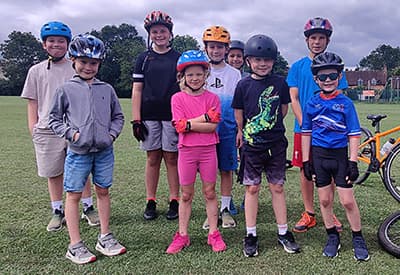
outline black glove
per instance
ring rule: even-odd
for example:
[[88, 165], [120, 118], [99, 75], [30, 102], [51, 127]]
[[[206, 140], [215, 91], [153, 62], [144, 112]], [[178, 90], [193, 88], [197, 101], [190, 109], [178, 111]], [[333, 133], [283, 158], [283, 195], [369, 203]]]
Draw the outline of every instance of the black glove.
[[303, 162], [303, 171], [304, 175], [307, 180], [312, 181], [313, 178], [312, 177], [314, 173], [314, 169], [311, 162], [310, 161], [307, 161]]
[[145, 125], [139, 120], [133, 120], [135, 121], [131, 121], [132, 126], [133, 136], [139, 141], [144, 141], [147, 135], [148, 135], [148, 131]]
[[357, 164], [357, 162], [348, 160], [350, 161], [348, 161], [347, 175], [346, 180], [353, 182], [359, 177], [359, 172]]

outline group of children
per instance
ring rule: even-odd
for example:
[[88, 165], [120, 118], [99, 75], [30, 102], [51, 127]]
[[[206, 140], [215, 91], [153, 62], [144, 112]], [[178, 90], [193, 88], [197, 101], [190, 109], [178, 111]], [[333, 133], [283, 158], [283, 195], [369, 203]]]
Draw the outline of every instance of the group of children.
[[[353, 194], [352, 183], [358, 176], [357, 151], [360, 134], [360, 127], [354, 105], [340, 90], [348, 87], [342, 72], [344, 65], [339, 56], [325, 51], [332, 33], [332, 26], [326, 18], [312, 18], [306, 24], [304, 33], [310, 54], [292, 65], [287, 79], [271, 72], [278, 56], [278, 47], [272, 38], [261, 34], [252, 36], [246, 43], [231, 39], [228, 31], [223, 26], [211, 26], [203, 32], [204, 51], [192, 50], [180, 54], [172, 48], [173, 23], [169, 14], [155, 10], [145, 17], [144, 26], [148, 34], [148, 49], [137, 57], [133, 75], [132, 106], [132, 127], [133, 135], [147, 155], [145, 169], [146, 205], [143, 216], [147, 221], [158, 217], [156, 195], [162, 159], [166, 165], [169, 188], [169, 208], [166, 214], [168, 220], [178, 219], [179, 227], [165, 253], [175, 254], [191, 244], [188, 232], [197, 172], [200, 176], [207, 217], [202, 227], [208, 231], [208, 243], [214, 252], [224, 251], [227, 247], [218, 228], [220, 222], [223, 229], [237, 227], [233, 215], [237, 212], [232, 199], [233, 173], [238, 170], [238, 176], [245, 188], [244, 205], [246, 233], [242, 243], [245, 257], [257, 256], [259, 243], [256, 229], [260, 186], [265, 171], [277, 225], [277, 241], [289, 254], [301, 251], [288, 227], [286, 201], [284, 189], [287, 146], [284, 122], [290, 103], [296, 119], [293, 158], [293, 164], [300, 167], [301, 185], [305, 211], [292, 231], [303, 232], [316, 225], [313, 197], [313, 184], [317, 185], [321, 211], [328, 238], [323, 254], [328, 257], [336, 257], [340, 246], [339, 232], [343, 227], [333, 213], [333, 197], [336, 189], [352, 230], [354, 254], [357, 260], [368, 260], [369, 255], [361, 230], [360, 214]], [[49, 22], [42, 27], [41, 35], [44, 49], [49, 53], [49, 59], [32, 67], [29, 71], [22, 95], [28, 102], [28, 124], [35, 147], [39, 176], [47, 177], [53, 215], [47, 229], [52, 231], [61, 229], [64, 221], [62, 202], [63, 188], [66, 193], [65, 214], [70, 240], [66, 255], [73, 263], [82, 264], [95, 261], [96, 257], [81, 239], [79, 232], [79, 200], [83, 205], [83, 217], [92, 225], [101, 225], [95, 249], [108, 257], [126, 253], [126, 248], [119, 243], [109, 228], [110, 208], [109, 188], [112, 184], [114, 160], [113, 143], [122, 131], [124, 117], [114, 89], [110, 85], [95, 78], [106, 51], [102, 40], [87, 34], [72, 37], [70, 29], [62, 22]], [[92, 204], [89, 174], [96, 189], [98, 215]], [[219, 208], [216, 187], [218, 170], [221, 178], [220, 190], [221, 200]], [[238, 169], [238, 149], [240, 153], [240, 168]], [[245, 62], [250, 72], [243, 71]], [[67, 51], [71, 60], [65, 58]]]

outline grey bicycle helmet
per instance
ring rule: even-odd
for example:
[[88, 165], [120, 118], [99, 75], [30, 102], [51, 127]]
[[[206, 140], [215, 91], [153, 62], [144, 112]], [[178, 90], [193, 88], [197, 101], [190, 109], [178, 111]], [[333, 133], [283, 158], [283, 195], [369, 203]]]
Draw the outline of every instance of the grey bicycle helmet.
[[244, 53], [245, 57], [253, 56], [256, 57], [260, 57], [269, 58], [276, 61], [278, 53], [278, 49], [276, 43], [269, 37], [265, 35], [259, 34], [251, 37], [246, 43], [244, 49]]
[[244, 51], [244, 48], [245, 46], [243, 42], [239, 40], [232, 40], [229, 48], [230, 50], [233, 49], [238, 49]]
[[335, 69], [339, 72], [342, 72], [344, 68], [344, 64], [341, 58], [341, 57], [334, 53], [329, 52], [324, 52], [315, 56], [312, 62], [311, 69], [313, 75], [317, 75], [318, 71], [325, 69]]

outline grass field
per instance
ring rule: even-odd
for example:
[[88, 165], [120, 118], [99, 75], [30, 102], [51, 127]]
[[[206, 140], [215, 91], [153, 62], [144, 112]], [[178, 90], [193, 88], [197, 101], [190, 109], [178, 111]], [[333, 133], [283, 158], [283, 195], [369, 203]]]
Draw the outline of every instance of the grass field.
[[[344, 231], [341, 235], [342, 248], [338, 258], [329, 260], [321, 255], [326, 236], [319, 211], [317, 211], [317, 226], [305, 234], [294, 235], [302, 248], [301, 254], [289, 255], [276, 243], [276, 226], [274, 222], [269, 192], [264, 188], [261, 195], [257, 232], [260, 240], [260, 255], [255, 258], [244, 258], [242, 251], [242, 240], [245, 230], [243, 211], [237, 217], [238, 225], [237, 229], [221, 230], [229, 249], [225, 253], [216, 254], [206, 245], [207, 233], [201, 228], [205, 215], [204, 204], [198, 184], [189, 231], [191, 237], [192, 245], [179, 254], [173, 256], [165, 254], [165, 250], [177, 228], [177, 221], [167, 221], [164, 216], [167, 206], [167, 185], [164, 168], [160, 179], [158, 197], [158, 206], [161, 215], [156, 221], [145, 222], [142, 217], [145, 201], [143, 177], [145, 154], [138, 149], [138, 143], [131, 136], [130, 124], [126, 123], [122, 134], [115, 144], [116, 164], [114, 184], [111, 190], [112, 204], [111, 228], [118, 238], [127, 247], [128, 252], [124, 255], [113, 258], [107, 258], [99, 255], [98, 260], [94, 263], [83, 266], [73, 264], [64, 258], [68, 242], [67, 229], [57, 233], [50, 233], [45, 230], [50, 216], [50, 208], [46, 180], [37, 176], [32, 143], [27, 130], [25, 101], [17, 97], [1, 97], [0, 102], [0, 191], [0, 274], [60, 274], [64, 273], [107, 274], [311, 274], [398, 274], [399, 260], [384, 252], [377, 243], [376, 231], [381, 221], [400, 207], [385, 189], [377, 175], [372, 175], [364, 185], [355, 187], [355, 192], [362, 215], [363, 232], [370, 250], [371, 258], [369, 262], [359, 263], [354, 260], [351, 245], [351, 233], [343, 210], [336, 201], [335, 212], [344, 225]], [[298, 169], [292, 168], [287, 171], [286, 193], [287, 197], [289, 227], [293, 226], [303, 209], [299, 188]], [[361, 123], [369, 127], [365, 117], [367, 113], [385, 113], [390, 116], [383, 123], [384, 130], [398, 123], [400, 115], [400, 105], [357, 104]], [[81, 226], [82, 237], [93, 252], [98, 232], [98, 228], [90, 228], [82, 221]], [[243, 188], [235, 183], [234, 188], [235, 203], [239, 204], [243, 194]], [[127, 122], [130, 120], [130, 103], [128, 99], [121, 99]], [[286, 120], [288, 139], [292, 141], [291, 133], [293, 116], [290, 114]]]

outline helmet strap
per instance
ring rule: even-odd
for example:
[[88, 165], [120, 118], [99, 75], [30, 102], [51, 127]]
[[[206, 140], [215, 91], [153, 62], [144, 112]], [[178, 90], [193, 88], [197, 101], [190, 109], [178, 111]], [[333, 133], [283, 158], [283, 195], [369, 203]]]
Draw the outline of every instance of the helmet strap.
[[50, 55], [48, 57], [48, 61], [47, 70], [50, 70], [51, 62], [55, 62], [56, 63], [62, 60], [65, 57], [65, 53], [63, 56], [59, 57], [54, 57]]
[[191, 89], [192, 92], [195, 93], [204, 88], [202, 87], [204, 86], [202, 86], [197, 89], [192, 88], [188, 83], [187, 85], [186, 79], [184, 82], [185, 86], [186, 86]]

